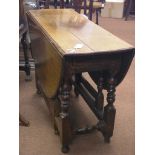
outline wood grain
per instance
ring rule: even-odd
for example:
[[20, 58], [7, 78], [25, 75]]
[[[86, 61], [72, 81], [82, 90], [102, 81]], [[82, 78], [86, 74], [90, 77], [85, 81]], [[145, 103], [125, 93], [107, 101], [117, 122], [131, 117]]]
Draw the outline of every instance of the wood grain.
[[[60, 51], [62, 55], [69, 54], [76, 54], [100, 52], [116, 51], [126, 49], [133, 48], [131, 45], [120, 39], [104, 29], [85, 18], [84, 16], [79, 14], [73, 10], [71, 9], [43, 9], [41, 10], [32, 10], [28, 13], [32, 18], [50, 39], [50, 40], [56, 44], [57, 48], [61, 49]], [[83, 47], [79, 49], [73, 50], [76, 48], [74, 48], [76, 44], [83, 44]]]

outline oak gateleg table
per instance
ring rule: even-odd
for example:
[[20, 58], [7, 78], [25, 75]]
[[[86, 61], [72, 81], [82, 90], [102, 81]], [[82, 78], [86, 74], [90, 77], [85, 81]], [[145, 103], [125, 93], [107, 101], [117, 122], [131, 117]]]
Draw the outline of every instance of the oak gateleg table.
[[[43, 9], [39, 10], [32, 10], [27, 13], [28, 20], [32, 51], [35, 62], [36, 84], [37, 92], [42, 94], [52, 115], [54, 128], [55, 132], [59, 134], [62, 146], [62, 152], [67, 153], [69, 150], [69, 145], [74, 134], [80, 134], [87, 133], [93, 130], [98, 130], [104, 135], [105, 142], [109, 142], [113, 134], [116, 110], [114, 106], [116, 88], [123, 80], [129, 68], [134, 56], [134, 47], [97, 25], [71, 9]], [[81, 95], [97, 118], [98, 122], [94, 126], [80, 129], [72, 129], [72, 125], [70, 122], [70, 115], [69, 111], [70, 103], [70, 92], [73, 87], [76, 95]], [[97, 86], [97, 92], [81, 73], [87, 72], [88, 73]], [[107, 105], [104, 104], [104, 95], [102, 89], [107, 90]]]

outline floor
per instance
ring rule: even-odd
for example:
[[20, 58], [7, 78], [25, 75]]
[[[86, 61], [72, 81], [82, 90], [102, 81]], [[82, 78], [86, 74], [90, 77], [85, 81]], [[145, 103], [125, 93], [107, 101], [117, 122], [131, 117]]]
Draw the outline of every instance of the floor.
[[[134, 86], [135, 76], [135, 65], [134, 59], [126, 76], [121, 85], [117, 87], [115, 106], [117, 111], [115, 125], [114, 134], [111, 140], [111, 144], [106, 144], [101, 134], [97, 131], [93, 133], [87, 135], [83, 135], [75, 137], [70, 147], [69, 155], [135, 155], [135, 119], [134, 121], [135, 113], [135, 90]], [[35, 80], [34, 71], [32, 71], [32, 81], [28, 82], [25, 82], [25, 72], [20, 72], [19, 82], [20, 84], [20, 100], [19, 98], [20, 106], [20, 111], [25, 118], [30, 121], [30, 127], [20, 127], [20, 148], [20, 155], [62, 155], [60, 142], [58, 136], [54, 134], [54, 131], [51, 124], [51, 119], [50, 119], [48, 110], [44, 101], [42, 97], [36, 94], [35, 84]], [[126, 41], [134, 46], [135, 42], [134, 38], [135, 32], [135, 22], [133, 18], [126, 21], [123, 19], [119, 19], [105, 18], [99, 17], [99, 25], [104, 28], [108, 30], [112, 33]], [[79, 127], [83, 127], [85, 125], [89, 125], [96, 124], [96, 118], [93, 114], [89, 109], [86, 104], [81, 97], [77, 98], [72, 93], [72, 99], [74, 102], [71, 107], [73, 112], [72, 113], [72, 117], [74, 117], [76, 123]], [[87, 80], [92, 81], [86, 73]], [[106, 94], [105, 90], [104, 92], [105, 96]]]

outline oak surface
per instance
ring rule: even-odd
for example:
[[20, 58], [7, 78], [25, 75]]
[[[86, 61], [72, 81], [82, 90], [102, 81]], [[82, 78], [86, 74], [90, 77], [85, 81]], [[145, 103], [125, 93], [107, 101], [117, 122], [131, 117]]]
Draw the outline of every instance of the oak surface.
[[[132, 45], [131, 45], [120, 39], [104, 29], [85, 18], [84, 16], [75, 12], [74, 10], [70, 9], [43, 9], [41, 10], [33, 10], [29, 11], [29, 14], [32, 18], [44, 32], [54, 44], [56, 44], [57, 48], [60, 49], [59, 53], [63, 55], [68, 54], [81, 54], [101, 52], [108, 52], [121, 50], [133, 48]], [[77, 48], [76, 47], [77, 43], [78, 44], [79, 44], [83, 47]]]

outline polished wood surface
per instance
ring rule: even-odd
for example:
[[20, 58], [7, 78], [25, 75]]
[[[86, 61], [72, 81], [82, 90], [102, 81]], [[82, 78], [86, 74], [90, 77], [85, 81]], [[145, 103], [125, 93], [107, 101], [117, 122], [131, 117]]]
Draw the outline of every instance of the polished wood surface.
[[[30, 33], [32, 44], [32, 51], [35, 62], [36, 84], [37, 92], [42, 94], [47, 104], [49, 109], [52, 114], [54, 130], [60, 135], [61, 144], [63, 153], [67, 153], [69, 150], [69, 145], [75, 134], [89, 133], [94, 130], [97, 130], [101, 132], [105, 141], [109, 143], [113, 134], [116, 111], [116, 109], [114, 105], [116, 88], [119, 85], [126, 75], [134, 56], [134, 48], [129, 44], [88, 20], [85, 17], [70, 9], [49, 9], [43, 10], [34, 10], [28, 12], [29, 31]], [[85, 127], [81, 129], [74, 129], [71, 123], [70, 108], [70, 93], [73, 86], [76, 96], [81, 95], [98, 120], [96, 124], [91, 127]], [[95, 90], [87, 80], [82, 75], [83, 72], [88, 72], [90, 76], [96, 84], [98, 90]], [[103, 90], [107, 90], [107, 96], [106, 98], [107, 104], [105, 104]]]
[[[62, 55], [67, 54], [79, 54], [102, 52], [108, 52], [120, 50], [125, 49], [133, 48], [132, 46], [120, 39], [104, 29], [99, 26], [88, 20], [83, 16], [70, 9], [48, 9], [44, 10], [33, 10], [29, 12], [29, 13], [32, 18], [44, 32], [47, 35], [51, 42], [56, 43], [57, 48], [59, 48]], [[78, 49], [77, 48], [75, 52], [72, 52], [76, 44], [83, 44], [82, 48]], [[62, 38], [63, 35], [63, 40]]]
[[42, 30], [41, 32], [38, 26], [37, 28], [34, 22], [30, 20], [28, 16], [29, 21], [29, 25], [31, 40], [32, 41], [31, 45], [33, 52], [33, 57], [35, 60], [36, 77], [37, 82], [41, 81], [40, 82], [40, 84], [46, 96], [50, 98], [55, 96], [58, 90], [61, 78], [62, 66], [62, 58], [60, 54], [59, 55], [59, 50], [52, 44], [50, 42], [49, 38], [46, 37], [48, 36], [43, 35]]

